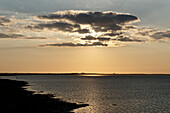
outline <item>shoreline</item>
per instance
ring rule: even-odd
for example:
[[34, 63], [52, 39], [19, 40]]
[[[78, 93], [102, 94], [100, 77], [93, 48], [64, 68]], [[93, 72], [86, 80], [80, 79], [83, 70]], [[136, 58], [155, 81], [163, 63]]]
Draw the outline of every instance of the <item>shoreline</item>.
[[63, 112], [67, 113], [73, 111], [71, 110], [77, 109], [83, 107], [90, 106], [87, 104], [79, 104], [66, 102], [61, 100], [62, 99], [54, 98], [54, 95], [50, 94], [34, 94], [34, 91], [30, 91], [26, 90], [27, 89], [22, 87], [27, 86], [28, 86], [28, 83], [24, 81], [20, 81], [4, 79], [0, 79], [0, 92], [1, 90], [0, 97], [0, 112], [5, 113], [15, 113], [13, 112], [20, 113], [58, 113]]
[[67, 76], [72, 75], [78, 75], [76, 76], [85, 75], [97, 75], [112, 76], [170, 76], [170, 74], [158, 74], [160, 73], [156, 74], [137, 74], [139, 73], [135, 74], [124, 74], [114, 73], [110, 74], [102, 73], [0, 73], [0, 76], [16, 76], [29, 75], [33, 76], [34, 75], [69, 75]]

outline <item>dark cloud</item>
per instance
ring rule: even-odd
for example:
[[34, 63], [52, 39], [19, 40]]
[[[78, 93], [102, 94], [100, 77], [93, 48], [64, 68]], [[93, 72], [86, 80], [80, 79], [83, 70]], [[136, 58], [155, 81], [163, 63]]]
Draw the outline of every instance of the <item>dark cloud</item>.
[[25, 35], [15, 34], [8, 34], [0, 33], [0, 38], [14, 38], [23, 37]]
[[[79, 43], [63, 43], [59, 44], [59, 43], [55, 44], [51, 44], [41, 45], [44, 46], [68, 46], [72, 47], [83, 46], [108, 46], [107, 42], [111, 41], [112, 42], [113, 40], [117, 41], [128, 42], [141, 42], [141, 40], [131, 38], [123, 36], [125, 35], [123, 31], [125, 30], [134, 29], [134, 27], [129, 25], [128, 27], [129, 22], [134, 22], [138, 20], [139, 20], [138, 17], [128, 14], [124, 13], [116, 13], [111, 11], [107, 12], [100, 12], [80, 11], [61, 11], [51, 14], [38, 16], [39, 20], [43, 20], [41, 22], [43, 23], [31, 26], [28, 26], [28, 28], [35, 29], [44, 29], [46, 28], [50, 30], [51, 29], [55, 29], [61, 31], [73, 33], [77, 32], [81, 38], [82, 36], [81, 40], [83, 40], [87, 43], [83, 44]], [[96, 42], [90, 43], [94, 40], [99, 42]], [[91, 35], [94, 33], [96, 36]], [[112, 39], [114, 36], [116, 39]], [[103, 42], [107, 43], [105, 44], [101, 43]], [[42, 22], [47, 22], [45, 23]]]
[[97, 37], [97, 38], [93, 36], [89, 35], [84, 38], [80, 38], [83, 40], [90, 40], [88, 41], [93, 40], [106, 41], [110, 41], [111, 39], [112, 38], [101, 37]]
[[94, 40], [98, 39], [94, 37], [89, 35], [89, 36], [84, 37], [86, 38], [80, 38], [83, 40]]
[[[67, 22], [71, 22], [75, 24], [82, 25], [87, 25], [91, 26], [91, 28], [97, 32], [101, 32], [112, 31], [122, 30], [122, 25], [123, 25], [129, 22], [133, 22], [139, 20], [137, 17], [129, 14], [123, 14], [112, 12], [99, 12], [77, 11], [60, 11], [53, 14], [38, 16], [38, 18], [43, 19], [47, 19], [53, 21], [57, 19], [57, 20], [61, 20]], [[87, 33], [88, 33], [87, 29], [86, 32]], [[54, 25], [53, 27], [55, 27]], [[84, 29], [83, 31], [85, 31]], [[80, 31], [81, 33], [81, 30]]]
[[[138, 29], [138, 32], [135, 34], [145, 36], [150, 36], [150, 32], [151, 33], [155, 32], [155, 30], [147, 29]], [[141, 30], [142, 30], [142, 31], [141, 32]]]
[[6, 38], [19, 39], [47, 39], [44, 37], [29, 37], [24, 35], [18, 34], [8, 34], [0, 33], [0, 38]]
[[11, 36], [1, 33], [0, 34], [0, 38], [9, 38]]
[[45, 37], [25, 37], [22, 39], [48, 39]]
[[61, 47], [82, 47], [95, 46], [109, 46], [106, 44], [101, 43], [103, 42], [95, 42], [91, 44], [87, 43], [83, 44], [79, 43], [75, 43], [69, 42], [71, 43], [63, 43], [55, 44], [51, 44], [39, 45], [42, 47], [52, 46]]
[[110, 38], [102, 37], [98, 37], [97, 40], [102, 41], [110, 41], [112, 39]]
[[4, 23], [8, 23], [11, 22], [10, 19], [8, 19], [4, 17], [0, 17], [0, 25], [4, 25]]
[[80, 31], [80, 25], [76, 24], [72, 24], [63, 22], [56, 22], [54, 23], [40, 24], [33, 26], [27, 26], [27, 28], [29, 28], [34, 29], [32, 28], [42, 29], [46, 28], [51, 29], [57, 29], [62, 31], [73, 32], [75, 28], [76, 29], [79, 29]]
[[98, 26], [107, 26], [111, 24], [122, 24], [133, 21], [137, 20], [139, 19], [135, 16], [127, 14], [121, 14], [113, 12], [109, 11], [111, 12], [89, 12], [73, 11], [75, 12], [69, 11], [64, 11], [62, 12], [57, 12], [54, 14], [39, 16], [38, 17], [38, 18], [45, 19], [66, 19], [79, 24], [88, 24]]
[[159, 31], [149, 36], [155, 39], [162, 39], [166, 38], [170, 39], [170, 30], [166, 31]]
[[119, 37], [115, 39], [111, 39], [113, 40], [125, 42], [143, 42], [143, 40], [135, 39], [125, 36], [119, 36]]
[[107, 33], [103, 35], [105, 36], [118, 36], [122, 34], [122, 32], [120, 33]]
[[32, 29], [45, 29], [43, 28], [52, 29], [56, 29], [61, 31], [75, 33], [73, 32], [78, 32], [80, 34], [90, 33], [89, 29], [81, 29], [80, 25], [76, 24], [72, 24], [64, 22], [53, 22], [55, 23], [50, 23], [40, 24], [33, 26], [35, 25], [29, 26], [27, 26], [27, 28]]
[[125, 28], [128, 29], [136, 29], [136, 26], [132, 25], [126, 25]]
[[163, 30], [148, 29], [147, 28], [143, 30], [142, 28], [142, 32], [139, 28], [139, 32], [135, 34], [140, 35], [150, 37], [155, 40], [160, 40], [164, 39], [162, 40], [166, 39], [170, 39], [170, 30], [166, 30], [162, 31]]
[[91, 45], [96, 46], [108, 46], [108, 44], [104, 44], [101, 42], [95, 42]]
[[89, 29], [79, 29], [73, 32], [77, 32], [81, 34], [90, 33]]

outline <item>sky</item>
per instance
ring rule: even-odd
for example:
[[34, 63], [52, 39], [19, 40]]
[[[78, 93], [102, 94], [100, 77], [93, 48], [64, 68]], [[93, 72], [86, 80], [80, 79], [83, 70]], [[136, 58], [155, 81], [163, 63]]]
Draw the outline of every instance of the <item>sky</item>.
[[28, 0], [0, 0], [0, 72], [48, 72], [59, 73], [82, 72], [109, 73], [170, 73], [170, 27], [169, 19], [170, 21], [169, 9], [170, 1], [166, 0]]

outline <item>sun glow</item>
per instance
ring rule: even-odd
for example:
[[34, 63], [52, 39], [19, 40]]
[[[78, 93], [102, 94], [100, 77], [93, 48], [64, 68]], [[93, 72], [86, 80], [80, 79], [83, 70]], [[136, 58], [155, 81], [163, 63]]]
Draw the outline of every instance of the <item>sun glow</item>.
[[104, 33], [100, 32], [96, 32], [90, 25], [81, 25], [81, 29], [89, 29], [90, 33], [84, 34], [85, 35], [90, 35], [94, 37], [97, 37], [102, 35]]
[[79, 75], [81, 76], [94, 77], [99, 77], [104, 76], [106, 75], [94, 74], [81, 74], [83, 75]]

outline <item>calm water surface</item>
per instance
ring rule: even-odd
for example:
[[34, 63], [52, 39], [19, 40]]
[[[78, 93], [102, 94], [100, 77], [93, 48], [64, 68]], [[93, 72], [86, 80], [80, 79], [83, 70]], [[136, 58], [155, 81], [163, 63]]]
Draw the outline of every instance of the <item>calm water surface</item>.
[[[52, 93], [56, 95], [56, 97], [62, 98], [64, 100], [71, 102], [82, 103], [86, 103], [90, 105], [90, 106], [76, 110], [74, 112], [80, 113], [84, 112], [85, 113], [130, 113], [170, 113], [170, 76], [132, 76], [87, 76], [65, 75], [35, 75], [33, 76], [28, 75], [24, 76], [17, 76], [17, 81], [18, 80], [23, 80], [29, 82], [31, 86], [28, 87], [29, 90], [35, 90], [38, 92], [43, 91], [46, 93]], [[2, 77], [5, 78], [16, 79], [16, 77], [9, 77]]]

